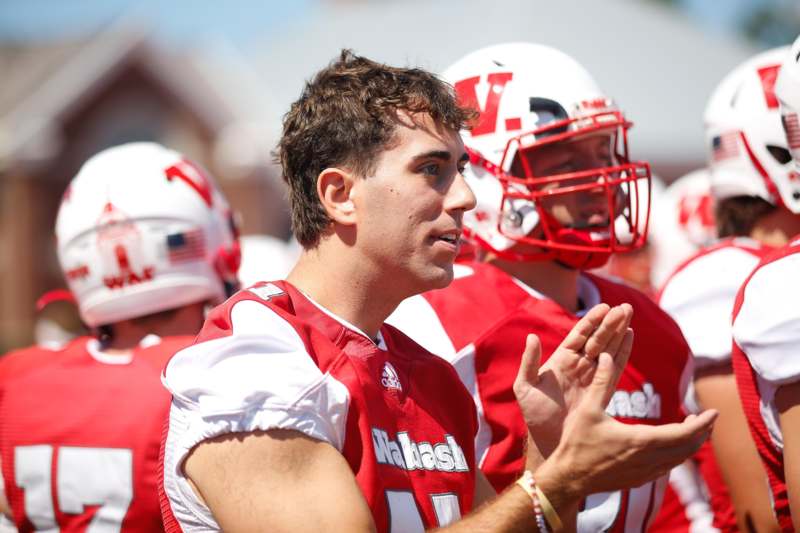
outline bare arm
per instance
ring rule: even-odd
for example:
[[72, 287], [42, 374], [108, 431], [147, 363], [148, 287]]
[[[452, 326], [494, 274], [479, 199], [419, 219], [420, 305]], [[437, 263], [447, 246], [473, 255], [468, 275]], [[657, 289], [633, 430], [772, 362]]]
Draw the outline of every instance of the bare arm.
[[281, 531], [338, 531], [371, 532], [375, 529], [369, 509], [350, 469], [343, 456], [332, 446], [292, 430], [271, 430], [266, 432], [225, 435], [205, 441], [196, 447], [186, 459], [184, 468], [196, 491], [212, 512], [221, 530], [238, 532]]
[[698, 370], [695, 380], [695, 390], [699, 401], [703, 408], [717, 409], [720, 414], [711, 435], [711, 440], [717, 462], [729, 491], [736, 514], [738, 528], [742, 531], [775, 532], [780, 531], [771, 507], [767, 477], [751, 435], [738, 394], [735, 378], [729, 365], [719, 365], [706, 369]]
[[[228, 435], [204, 441], [186, 459], [185, 470], [195, 489], [212, 512], [222, 530], [238, 532], [275, 531], [334, 531], [373, 532], [375, 528], [370, 512], [348, 465], [338, 451], [327, 443], [319, 442], [294, 431], [272, 430], [265, 432]], [[530, 498], [522, 489], [514, 486], [499, 497], [493, 498], [491, 486], [485, 481], [479, 482], [476, 492], [484, 500], [493, 500], [458, 523], [440, 530], [451, 532], [468, 531], [529, 532], [536, 528]]]
[[781, 386], [776, 393], [775, 400], [776, 406], [779, 412], [779, 417], [783, 439], [784, 474], [785, 476], [792, 519], [794, 524], [800, 524], [800, 381], [787, 385]]

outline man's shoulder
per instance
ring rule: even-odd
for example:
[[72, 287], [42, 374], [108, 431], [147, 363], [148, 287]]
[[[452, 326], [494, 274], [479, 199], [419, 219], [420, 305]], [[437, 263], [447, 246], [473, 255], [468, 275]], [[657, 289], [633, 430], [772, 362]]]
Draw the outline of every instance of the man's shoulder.
[[800, 286], [796, 281], [800, 265], [800, 247], [796, 241], [765, 256], [740, 289], [734, 309], [733, 334], [735, 342], [742, 350], [758, 374], [767, 381], [782, 384], [800, 379], [800, 366], [794, 356], [800, 327], [800, 309], [797, 305], [800, 295]]
[[770, 254], [772, 249], [750, 239], [736, 238], [722, 241], [714, 245], [700, 250], [680, 264], [666, 280], [659, 294], [658, 300], [668, 306], [672, 300], [693, 299], [697, 298], [704, 299], [707, 293], [717, 293], [721, 290], [735, 294], [742, 282], [762, 258]]
[[[767, 253], [763, 255], [754, 273], [772, 264], [781, 262], [788, 265], [800, 260], [800, 237], [797, 237], [787, 245], [779, 248], [772, 249]], [[783, 274], [783, 269], [778, 270]]]
[[261, 316], [272, 314], [276, 314], [288, 322], [293, 324], [293, 306], [285, 282], [258, 282], [253, 286], [240, 290], [225, 301], [211, 310], [207, 316], [203, 326], [196, 339], [197, 343], [211, 340], [232, 334], [234, 326], [234, 310], [236, 317], [246, 321], [251, 315]]

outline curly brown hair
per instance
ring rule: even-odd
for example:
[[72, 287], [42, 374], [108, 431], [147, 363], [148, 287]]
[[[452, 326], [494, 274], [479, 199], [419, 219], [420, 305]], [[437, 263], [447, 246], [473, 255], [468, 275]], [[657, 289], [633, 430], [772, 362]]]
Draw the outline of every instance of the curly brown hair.
[[380, 153], [389, 147], [395, 136], [399, 111], [430, 114], [434, 121], [455, 132], [466, 128], [478, 113], [458, 105], [453, 88], [430, 72], [416, 68], [397, 68], [373, 61], [345, 49], [340, 56], [308, 81], [299, 99], [293, 103], [283, 120], [283, 133], [278, 145], [277, 158], [282, 167], [283, 179], [288, 183], [293, 232], [304, 249], [316, 246], [330, 222], [316, 191], [317, 178], [324, 169], [341, 165], [362, 178], [373, 172]]

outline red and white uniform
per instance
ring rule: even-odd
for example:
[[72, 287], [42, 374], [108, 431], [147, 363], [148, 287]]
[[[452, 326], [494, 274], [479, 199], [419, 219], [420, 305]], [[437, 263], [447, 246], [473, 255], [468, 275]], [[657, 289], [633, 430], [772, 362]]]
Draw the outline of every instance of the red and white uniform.
[[169, 429], [165, 439], [162, 507], [167, 531], [199, 531], [220, 530], [211, 513], [196, 497], [183, 474], [181, 464], [189, 450], [199, 442], [223, 433], [289, 428], [332, 445], [346, 458], [369, 506], [379, 531], [417, 531], [450, 523], [471, 510], [475, 487], [475, 462], [473, 444], [476, 428], [474, 403], [449, 364], [432, 355], [391, 326], [382, 326], [377, 342], [313, 302], [285, 281], [256, 285], [239, 293], [211, 312], [195, 344], [176, 355], [165, 370], [164, 382], [173, 395]]
[[150, 335], [129, 357], [110, 356], [102, 352], [96, 339], [81, 336], [57, 351], [35, 347], [11, 353], [0, 361], [0, 453], [5, 490], [19, 531], [56, 531], [67, 532], [102, 531], [133, 532], [162, 530], [158, 496], [159, 450], [163, 428], [169, 412], [170, 398], [159, 381], [162, 368], [173, 354], [191, 342], [191, 337], [158, 338]]
[[[531, 331], [540, 336], [544, 358], [552, 353], [580, 318], [491, 265], [470, 263], [457, 265], [455, 280], [450, 287], [406, 300], [389, 320], [408, 333], [425, 347], [451, 361], [476, 402], [479, 414], [479, 430], [476, 440], [476, 453], [481, 468], [495, 488], [500, 490], [512, 483], [523, 468], [522, 452], [526, 437], [526, 428], [512, 391], [526, 337]], [[579, 296], [586, 310], [601, 302], [615, 305], [627, 302], [634, 306], [633, 327], [636, 333], [633, 353], [607, 411], [620, 420], [632, 423], [661, 424], [682, 420], [683, 386], [690, 374], [689, 350], [675, 323], [649, 299], [634, 289], [590, 274], [582, 274], [579, 280]], [[591, 495], [577, 520], [581, 531], [642, 531], [658, 510], [666, 481], [665, 477], [656, 482], [628, 491]]]
[[[731, 351], [731, 317], [736, 295], [742, 283], [764, 255], [773, 249], [749, 238], [737, 237], [726, 239], [702, 249], [681, 263], [667, 279], [659, 294], [659, 304], [679, 325], [693, 353], [696, 367], [701, 368], [730, 363]], [[714, 526], [720, 530], [727, 532], [737, 530], [736, 518], [727, 487], [720, 473], [710, 443], [705, 443], [702, 457], [698, 456], [697, 461], [714, 515]], [[682, 487], [676, 484], [674, 488], [683, 494], [688, 494], [685, 482]], [[691, 531], [691, 527], [687, 529], [671, 528], [662, 531]], [[669, 513], [668, 517], [674, 522], [676, 513]], [[685, 515], [689, 515], [689, 508], [685, 507]], [[689, 504], [697, 508], [696, 501]], [[695, 403], [693, 396], [689, 402]], [[697, 489], [690, 492], [696, 495]], [[687, 482], [693, 478], [685, 477]]]
[[748, 278], [738, 293], [734, 309], [733, 328], [733, 363], [740, 395], [746, 416], [758, 450], [768, 475], [774, 510], [783, 531], [794, 531], [791, 518], [784, 470], [783, 451], [783, 434], [774, 400], [775, 393], [780, 386], [797, 382], [800, 378], [800, 359], [796, 356], [800, 343], [800, 285], [796, 282], [800, 267], [800, 239], [766, 256]]
[[658, 303], [678, 324], [694, 355], [696, 369], [730, 361], [731, 345], [731, 317], [736, 295], [741, 285], [763, 256], [773, 249], [751, 239], [742, 237], [723, 240], [712, 246], [703, 249], [686, 260], [668, 277], [659, 295]]
[[648, 532], [668, 533], [716, 533], [721, 531], [713, 525], [714, 517], [709, 501], [708, 490], [704, 479], [695, 460], [691, 458], [671, 470], [669, 476], [669, 483], [666, 489], [661, 507], [655, 519], [648, 528]]

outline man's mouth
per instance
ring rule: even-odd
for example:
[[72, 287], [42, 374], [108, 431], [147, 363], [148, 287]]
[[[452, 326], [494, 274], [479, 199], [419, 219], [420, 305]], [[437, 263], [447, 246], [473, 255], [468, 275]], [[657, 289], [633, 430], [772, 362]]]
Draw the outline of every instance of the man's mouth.
[[435, 240], [440, 240], [452, 245], [457, 245], [460, 241], [460, 232], [451, 232], [443, 233], [437, 236]]

